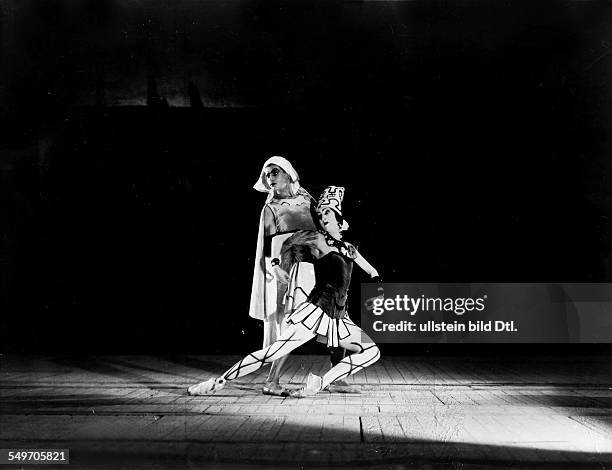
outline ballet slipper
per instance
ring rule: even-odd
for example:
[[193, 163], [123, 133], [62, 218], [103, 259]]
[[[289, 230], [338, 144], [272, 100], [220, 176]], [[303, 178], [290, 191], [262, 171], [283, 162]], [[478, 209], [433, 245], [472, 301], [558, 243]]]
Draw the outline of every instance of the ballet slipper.
[[287, 396], [288, 394], [285, 388], [278, 383], [274, 382], [268, 382], [262, 387], [262, 392], [264, 395], [279, 396]]
[[296, 398], [301, 398], [306, 397], [313, 396], [319, 392], [322, 388], [322, 379], [321, 377], [311, 373], [309, 373], [307, 380], [306, 386], [300, 389], [296, 390], [290, 392], [290, 396]]
[[211, 378], [206, 381], [193, 385], [188, 388], [188, 394], [193, 396], [210, 395], [222, 389], [225, 385], [225, 380], [221, 379], [218, 383], [215, 378]]
[[343, 380], [336, 380], [329, 385], [326, 389], [331, 393], [359, 394], [359, 391], [355, 387], [349, 384]]

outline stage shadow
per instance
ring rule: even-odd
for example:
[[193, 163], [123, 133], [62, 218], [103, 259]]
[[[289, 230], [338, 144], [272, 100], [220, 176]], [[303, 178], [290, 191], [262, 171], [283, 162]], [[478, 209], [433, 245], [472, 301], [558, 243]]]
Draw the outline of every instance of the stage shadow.
[[[194, 429], [192, 434], [178, 439], [168, 436], [162, 440], [142, 440], [126, 438], [119, 432], [116, 439], [78, 437], [64, 440], [20, 441], [22, 445], [71, 448], [71, 464], [81, 468], [155, 468], [162, 469], [185, 468], [272, 468], [276, 469], [317, 468], [403, 469], [408, 468], [438, 469], [475, 468], [550, 469], [607, 469], [612, 461], [612, 454], [563, 450], [517, 444], [486, 444], [446, 440], [408, 439], [401, 441], [361, 442], [359, 432], [330, 435], [328, 439], [305, 438], [298, 441], [276, 439], [270, 434], [242, 440], [223, 440], [224, 429], [217, 430], [216, 437], [204, 437]], [[300, 435], [316, 433], [316, 428], [305, 424], [288, 427], [283, 431]], [[14, 447], [15, 441], [0, 440], [3, 447]]]

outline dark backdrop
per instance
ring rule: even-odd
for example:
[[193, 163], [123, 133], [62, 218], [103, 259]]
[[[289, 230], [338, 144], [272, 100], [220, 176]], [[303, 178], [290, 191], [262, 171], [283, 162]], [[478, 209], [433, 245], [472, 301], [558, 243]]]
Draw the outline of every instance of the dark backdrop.
[[[612, 98], [611, 7], [608, 2], [334, 2], [197, 2], [58, 1], [2, 3], [1, 133], [3, 227], [0, 343], [5, 352], [243, 353], [261, 344], [261, 324], [247, 317], [258, 217], [265, 196], [251, 189], [265, 158], [276, 153], [291, 159], [307, 187], [315, 195], [326, 185], [346, 185], [345, 214], [352, 227], [348, 235], [390, 282], [610, 282], [611, 215], [610, 154]], [[609, 346], [384, 345], [383, 353], [439, 352], [452, 354], [534, 350], [608, 353]], [[358, 317], [358, 282], [364, 279], [356, 274], [353, 287], [353, 317]]]

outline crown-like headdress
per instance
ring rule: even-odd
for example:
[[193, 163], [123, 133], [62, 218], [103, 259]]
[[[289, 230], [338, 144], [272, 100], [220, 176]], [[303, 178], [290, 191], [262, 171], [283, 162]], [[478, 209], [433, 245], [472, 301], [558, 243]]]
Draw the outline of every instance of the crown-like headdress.
[[[322, 192], [317, 205], [317, 211], [320, 211], [325, 208], [328, 208], [333, 210], [344, 219], [342, 213], [342, 202], [344, 197], [345, 187], [329, 186]], [[346, 220], [344, 220], [341, 229], [346, 230], [349, 226]]]

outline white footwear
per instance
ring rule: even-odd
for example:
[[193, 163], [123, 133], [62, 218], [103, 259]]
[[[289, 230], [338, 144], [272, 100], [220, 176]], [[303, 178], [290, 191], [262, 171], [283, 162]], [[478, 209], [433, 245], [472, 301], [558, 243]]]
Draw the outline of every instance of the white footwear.
[[225, 380], [221, 380], [218, 382], [213, 378], [209, 379], [209, 380], [193, 385], [188, 388], [188, 395], [210, 395], [223, 388], [225, 384]]
[[322, 388], [322, 379], [321, 377], [311, 373], [309, 373], [307, 380], [306, 386], [300, 389], [291, 392], [290, 396], [297, 398], [301, 398], [316, 395]]

